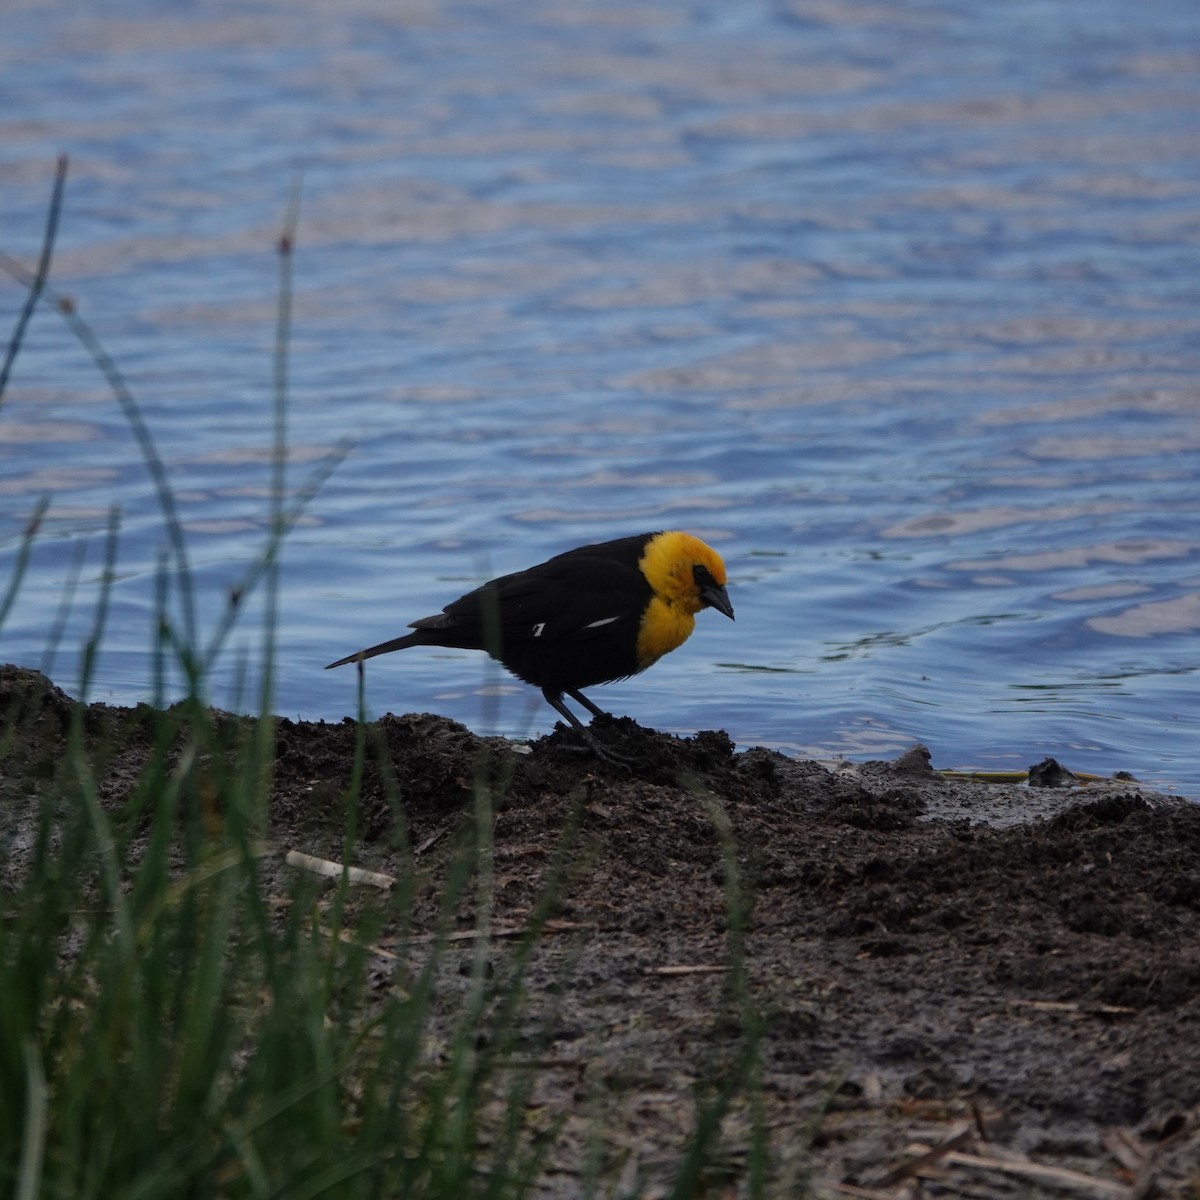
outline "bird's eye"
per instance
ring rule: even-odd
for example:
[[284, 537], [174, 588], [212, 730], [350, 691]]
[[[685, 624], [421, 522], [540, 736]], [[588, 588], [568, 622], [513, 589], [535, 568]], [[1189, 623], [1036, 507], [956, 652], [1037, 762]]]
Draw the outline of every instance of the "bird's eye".
[[711, 586], [715, 586], [716, 581], [706, 566], [698, 564], [693, 567], [693, 575], [694, 581], [698, 589], [702, 589]]

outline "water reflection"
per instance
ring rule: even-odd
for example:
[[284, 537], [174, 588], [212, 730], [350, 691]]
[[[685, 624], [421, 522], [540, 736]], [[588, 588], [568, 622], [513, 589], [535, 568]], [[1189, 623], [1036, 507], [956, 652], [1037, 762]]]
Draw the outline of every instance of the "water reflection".
[[[921, 738], [941, 763], [1018, 765], [1080, 747], [1079, 770], [1150, 765], [1157, 779], [1199, 781], [1188, 676], [1196, 619], [1197, 251], [1200, 10], [1170, 2], [1004, 5], [813, 2], [798, 6], [533, 2], [518, 9], [267, 2], [250, 14], [217, 9], [153, 16], [125, 2], [88, 15], [23, 4], [21, 37], [0, 44], [0, 186], [5, 190], [5, 250], [35, 258], [52, 155], [67, 147], [74, 162], [55, 279], [77, 299], [142, 403], [176, 490], [210, 625], [264, 540], [271, 490], [270, 365], [278, 300], [274, 244], [289, 181], [304, 176], [292, 338], [289, 479], [300, 482], [348, 437], [355, 449], [309, 506], [285, 553], [280, 709], [298, 715], [341, 716], [354, 698], [326, 676], [330, 620], [364, 645], [445, 599], [438, 582], [517, 568], [570, 545], [673, 524], [720, 543], [737, 589], [737, 627], [706, 629], [613, 704], [665, 729], [725, 723], [734, 737], [831, 755], [887, 754]], [[128, 703], [146, 697], [146, 623], [165, 534], [132, 437], [81, 351], [48, 311], [39, 314], [0, 420], [0, 550], [10, 564], [33, 503], [49, 492], [52, 508], [1, 652], [28, 662], [50, 634], [75, 544], [121, 509], [122, 569], [103, 666], [105, 694]], [[530, 712], [484, 676], [446, 692], [443, 663], [416, 655], [367, 677], [373, 709], [438, 706], [464, 721], [526, 731]], [[252, 692], [231, 662], [217, 672], [218, 702]], [[62, 645], [86, 634], [86, 579]]]

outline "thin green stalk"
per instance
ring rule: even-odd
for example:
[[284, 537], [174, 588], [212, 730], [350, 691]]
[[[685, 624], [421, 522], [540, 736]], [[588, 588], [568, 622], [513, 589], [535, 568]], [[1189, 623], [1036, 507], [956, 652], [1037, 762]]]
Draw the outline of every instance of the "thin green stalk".
[[803, 1197], [809, 1194], [812, 1171], [810, 1165], [802, 1160], [798, 1151], [811, 1149], [821, 1132], [823, 1124], [833, 1109], [839, 1093], [850, 1075], [850, 1066], [846, 1064], [833, 1073], [820, 1094], [819, 1100], [793, 1145], [791, 1160], [776, 1182], [777, 1195]]
[[198, 680], [195, 660], [197, 618], [186, 539], [172, 488], [162, 458], [139, 405], [119, 370], [90, 327], [79, 315], [72, 302], [67, 301], [64, 316], [75, 335], [85, 347], [105, 377], [121, 408], [138, 444], [145, 464], [154, 485], [177, 566], [176, 582], [180, 593], [188, 653], [182, 664], [187, 672], [189, 685], [194, 687]]
[[116, 932], [126, 952], [132, 955], [135, 933], [127, 899], [121, 887], [121, 868], [111, 825], [101, 806], [94, 774], [83, 747], [82, 723], [88, 689], [107, 620], [115, 569], [119, 521], [118, 512], [115, 506], [110, 512], [103, 571], [92, 632], [86, 645], [78, 688], [79, 700], [74, 709], [68, 745], [68, 754], [93, 831], [100, 858], [107, 899], [116, 917]]
[[294, 253], [301, 191], [298, 183], [293, 186], [285, 215], [283, 230], [277, 245], [279, 260], [279, 284], [273, 364], [273, 432], [269, 530], [265, 588], [262, 690], [259, 708], [260, 718], [265, 721], [270, 713], [274, 682], [275, 634], [278, 618], [280, 570], [279, 553], [285, 533], [287, 447], [287, 414], [290, 340], [294, 290]]
[[429, 1146], [434, 1155], [441, 1154], [439, 1182], [449, 1194], [463, 1187], [474, 1172], [472, 1157], [475, 1144], [475, 1123], [481, 1095], [480, 1036], [491, 991], [489, 984], [489, 960], [493, 945], [491, 931], [494, 900], [493, 807], [490, 791], [477, 780], [474, 790], [474, 835], [470, 857], [475, 876], [474, 915], [476, 935], [473, 939], [468, 986], [459, 1023], [449, 1049], [444, 1082], [440, 1088], [443, 1125], [441, 1146]]
[[[728, 813], [718, 798], [697, 778], [688, 774], [680, 782], [700, 801], [715, 829], [721, 849], [726, 892], [727, 968], [725, 979], [725, 1003], [734, 1008], [745, 1040], [732, 1066], [728, 1068], [715, 1096], [702, 1108], [671, 1195], [679, 1200], [692, 1195], [719, 1136], [721, 1122], [738, 1092], [761, 1090], [761, 1044], [763, 1020], [754, 1003], [746, 969], [746, 936], [751, 900], [740, 874], [735, 834]], [[750, 1097], [754, 1126], [751, 1138], [749, 1169], [750, 1196], [762, 1196], [768, 1168], [761, 1095]]]
[[15, 362], [31, 317], [45, 286], [49, 274], [62, 204], [68, 161], [67, 155], [61, 153], [57, 160], [55, 177], [39, 261], [0, 370], [0, 403], [3, 398]]
[[79, 581], [87, 550], [87, 541], [83, 537], [75, 540], [71, 562], [61, 592], [54, 620], [48, 633], [40, 667], [43, 674], [52, 679], [55, 658], [63, 637], [78, 590]]
[[33, 544], [50, 502], [50, 496], [43, 496], [35, 507], [23, 533], [15, 563], [2, 599], [0, 603], [0, 630], [2, 630], [18, 593], [29, 562]]
[[[73, 298], [45, 287], [40, 298], [53, 305], [102, 373], [119, 404], [138, 445], [154, 486], [177, 568], [176, 580], [180, 593], [188, 652], [183, 663], [193, 686], [198, 676], [194, 660], [196, 640], [196, 609], [184, 531], [164, 464], [140, 407], [118, 368], [90, 326], [79, 314]], [[8, 255], [0, 251], [0, 268], [32, 289], [37, 278]]]
[[[262, 554], [253, 562], [240, 579], [230, 590], [228, 603], [218, 620], [200, 660], [201, 673], [205, 674], [211, 669], [236, 625], [247, 601], [275, 565], [282, 545], [269, 541]], [[349, 442], [343, 442], [337, 447], [328, 460], [317, 467], [309, 478], [298, 490], [285, 512], [281, 523], [285, 532], [292, 528], [332, 474], [349, 454]]]
[[226, 886], [206, 890], [202, 900], [204, 919], [204, 938], [196, 950], [196, 960], [192, 965], [189, 994], [185, 1003], [182, 1023], [177, 1033], [180, 1049], [176, 1087], [176, 1106], [182, 1105], [185, 1110], [203, 1110], [213, 1079], [213, 1062], [222, 1060], [228, 1015], [225, 1000], [225, 989], [230, 967], [228, 947], [236, 932], [237, 887]]
[[690, 1200], [698, 1194], [704, 1167], [710, 1159], [720, 1134], [721, 1124], [733, 1100], [743, 1086], [756, 1048], [747, 1046], [713, 1099], [701, 1109], [685, 1155], [676, 1175], [670, 1195], [671, 1200]]
[[[334, 939], [339, 938], [342, 932], [345, 907], [350, 891], [349, 866], [357, 841], [359, 809], [366, 748], [365, 695], [362, 662], [358, 664], [358, 697], [359, 719], [356, 724], [354, 750], [349, 793], [347, 799], [342, 851], [343, 868], [334, 897], [329, 931]], [[329, 993], [333, 992], [333, 973], [336, 956], [331, 954], [327, 982]]]
[[753, 1033], [759, 1029], [762, 1019], [754, 1007], [746, 971], [746, 933], [752, 899], [741, 877], [735, 834], [727, 811], [717, 796], [692, 774], [684, 774], [679, 781], [701, 804], [714, 827], [721, 849], [726, 898], [727, 954], [726, 990], [729, 998], [736, 1006], [742, 1026]]
[[337, 1185], [369, 1172], [374, 1164], [374, 1157], [367, 1155], [352, 1155], [341, 1161], [332, 1163], [323, 1170], [308, 1178], [304, 1182], [289, 1189], [288, 1200], [315, 1200], [319, 1197], [331, 1194]]
[[154, 620], [152, 638], [152, 707], [160, 712], [166, 705], [166, 651], [171, 639], [168, 613], [169, 595], [168, 561], [160, 552], [158, 557], [155, 576]]
[[[493, 1033], [480, 1064], [476, 1086], [481, 1095], [491, 1074], [501, 1065], [516, 1065], [513, 1082], [506, 1092], [503, 1127], [492, 1140], [492, 1159], [485, 1200], [495, 1200], [509, 1192], [522, 1197], [533, 1191], [536, 1175], [566, 1115], [536, 1139], [533, 1147], [521, 1154], [530, 1097], [536, 1081], [535, 1071], [510, 1062], [522, 1033], [520, 1021], [523, 1006], [530, 999], [525, 985], [529, 968], [547, 920], [560, 902], [570, 872], [579, 868], [577, 838], [584, 811], [583, 790], [573, 796], [567, 823], [552, 854], [536, 905], [528, 918], [526, 930], [507, 960], [507, 981], [497, 985], [490, 1022]], [[539, 1015], [540, 1030], [529, 1044], [521, 1043], [520, 1058], [534, 1064], [551, 1042], [570, 990], [565, 985], [583, 949], [583, 940], [579, 939], [557, 973], [561, 986], [549, 989], [550, 1002]]]
[[16, 1200], [36, 1200], [40, 1193], [47, 1126], [47, 1088], [38, 1047], [32, 1040], [27, 1040], [24, 1046], [26, 1074], [26, 1093], [25, 1122], [17, 1180]]
[[115, 505], [109, 509], [109, 517], [105, 540], [105, 549], [100, 578], [100, 585], [92, 631], [85, 646], [84, 658], [78, 688], [78, 694], [81, 705], [86, 702], [87, 690], [106, 627], [115, 573], [120, 521], [119, 509]]

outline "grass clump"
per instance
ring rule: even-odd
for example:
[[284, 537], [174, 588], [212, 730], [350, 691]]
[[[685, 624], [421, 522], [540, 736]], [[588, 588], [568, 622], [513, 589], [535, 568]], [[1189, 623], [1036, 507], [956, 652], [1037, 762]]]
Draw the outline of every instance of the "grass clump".
[[[96, 795], [77, 707], [54, 803], [43, 804], [34, 846], [18, 885], [0, 901], [0, 1085], [7, 1116], [0, 1124], [0, 1193], [20, 1196], [129, 1197], [509, 1196], [530, 1173], [530, 1152], [518, 1149], [519, 1129], [480, 1156], [480, 1121], [498, 1086], [497, 1064], [510, 1045], [521, 988], [520, 954], [500, 973], [473, 972], [436, 1060], [427, 1051], [445, 965], [445, 940], [384, 955], [371, 944], [380, 926], [400, 924], [409, 898], [404, 882], [375, 904], [347, 904], [348, 881], [322, 882], [283, 869], [256, 837], [263, 817], [255, 738], [231, 746], [204, 710], [162, 713], [155, 752], [140, 785], [115, 814]], [[482, 911], [486, 840], [469, 833], [453, 854], [442, 904], [444, 933], [464, 898]]]
[[[71, 301], [46, 285], [67, 168], [59, 163], [40, 266], [34, 275], [5, 257], [2, 264], [30, 289], [2, 367], [0, 402], [38, 299], [52, 305], [87, 349], [120, 404], [158, 494], [167, 536], [157, 590], [155, 692], [170, 671], [184, 682], [185, 700], [153, 714], [144, 766], [124, 797], [100, 795], [97, 744], [83, 703], [63, 702], [58, 740], [44, 754], [46, 787], [4, 818], [26, 844], [3, 848], [0, 917], [0, 1194], [22, 1197], [291, 1197], [504, 1197], [521, 1193], [537, 1153], [520, 1149], [520, 1122], [508, 1120], [480, 1154], [480, 1123], [518, 1019], [525, 956], [519, 949], [497, 973], [487, 962], [491, 794], [480, 784], [476, 814], [447, 868], [441, 903], [443, 935], [464, 900], [475, 910], [480, 934], [465, 993], [438, 1031], [439, 1060], [429, 1050], [448, 944], [438, 936], [385, 953], [371, 943], [379, 929], [408, 927], [411, 878], [371, 904], [350, 903], [348, 874], [331, 885], [285, 869], [265, 840], [273, 754], [271, 707], [280, 552], [288, 530], [323, 481], [320, 474], [290, 494], [286, 474], [286, 399], [296, 195], [279, 241], [280, 295], [274, 366], [274, 450], [267, 542], [202, 645], [184, 535], [169, 477], [132, 392]], [[207, 675], [256, 589], [265, 595], [258, 719], [230, 725], [203, 703]], [[120, 515], [113, 511], [93, 624], [76, 691], [86, 697], [104, 630], [117, 554]], [[42, 697], [25, 695], [0, 712], [0, 767], [32, 752], [21, 740]], [[49, 498], [36, 505], [0, 601], [0, 624], [12, 608]], [[352, 846], [366, 738], [360, 731], [356, 769], [345, 809], [347, 850]]]

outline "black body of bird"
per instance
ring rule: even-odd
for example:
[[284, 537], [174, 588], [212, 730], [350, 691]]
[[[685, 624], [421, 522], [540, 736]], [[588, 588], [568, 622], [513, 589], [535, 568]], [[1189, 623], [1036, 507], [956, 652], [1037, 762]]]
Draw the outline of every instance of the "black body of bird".
[[522, 680], [540, 688], [547, 702], [595, 747], [588, 732], [563, 701], [566, 694], [595, 716], [605, 715], [579, 689], [628, 677], [643, 670], [683, 643], [693, 631], [695, 614], [708, 606], [733, 619], [734, 613], [726, 589], [726, 573], [721, 557], [701, 540], [679, 530], [647, 533], [572, 549], [528, 569], [494, 579], [447, 605], [443, 612], [411, 623], [413, 632], [352, 654], [328, 665], [332, 668], [417, 645], [484, 650]]

